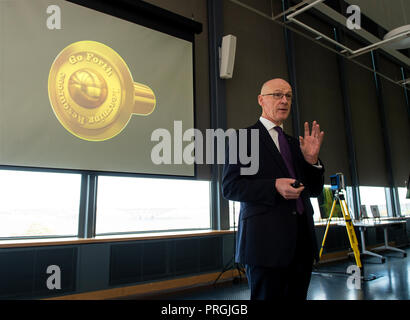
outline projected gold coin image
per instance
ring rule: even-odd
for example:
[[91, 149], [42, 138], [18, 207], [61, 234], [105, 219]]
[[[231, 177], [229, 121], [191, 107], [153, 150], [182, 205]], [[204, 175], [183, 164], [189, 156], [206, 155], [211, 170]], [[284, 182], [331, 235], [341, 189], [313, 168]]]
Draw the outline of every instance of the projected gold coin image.
[[48, 82], [48, 90], [51, 106], [57, 118], [63, 127], [72, 134], [84, 140], [93, 141], [101, 141], [111, 139], [122, 131], [127, 125], [133, 115], [147, 116], [154, 111], [156, 104], [155, 94], [150, 87], [144, 84], [134, 82], [127, 65], [118, 53], [106, 45], [95, 41], [80, 41], [71, 44], [60, 52], [51, 66]]

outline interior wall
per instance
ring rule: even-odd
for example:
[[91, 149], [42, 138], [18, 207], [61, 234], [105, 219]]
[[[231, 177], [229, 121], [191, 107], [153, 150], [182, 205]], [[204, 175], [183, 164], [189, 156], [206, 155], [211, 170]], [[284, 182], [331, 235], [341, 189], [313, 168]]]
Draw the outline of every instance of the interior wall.
[[[224, 34], [234, 34], [237, 38], [237, 43], [234, 70], [232, 79], [226, 80], [226, 93], [227, 127], [237, 129], [247, 127], [254, 124], [261, 115], [261, 108], [257, 101], [257, 97], [264, 82], [273, 78], [283, 78], [288, 81], [287, 64], [284, 43], [283, 31], [281, 27], [263, 18], [257, 14], [235, 4], [228, 0], [223, 0], [224, 12]], [[267, 13], [270, 7], [268, 1], [262, 0], [251, 1], [250, 5], [257, 8], [263, 12]], [[285, 131], [290, 132], [291, 119], [289, 119], [285, 125]]]

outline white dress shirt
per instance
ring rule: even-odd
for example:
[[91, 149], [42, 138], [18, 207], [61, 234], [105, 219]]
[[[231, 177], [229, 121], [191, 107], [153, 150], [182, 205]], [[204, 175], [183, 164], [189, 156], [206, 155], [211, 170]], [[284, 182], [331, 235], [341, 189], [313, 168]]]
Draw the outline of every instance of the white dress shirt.
[[[280, 153], [280, 149], [278, 137], [278, 132], [273, 128], [277, 126], [277, 125], [271, 121], [262, 117], [259, 118], [259, 119], [261, 123], [262, 123], [269, 133], [273, 140], [275, 144], [279, 151]], [[279, 126], [282, 128], [283, 131], [283, 124]]]

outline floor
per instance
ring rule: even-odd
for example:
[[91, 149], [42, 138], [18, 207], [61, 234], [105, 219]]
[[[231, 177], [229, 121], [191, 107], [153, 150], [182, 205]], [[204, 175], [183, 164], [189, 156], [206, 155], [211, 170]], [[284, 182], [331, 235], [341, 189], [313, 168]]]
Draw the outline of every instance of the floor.
[[[308, 300], [410, 300], [410, 247], [404, 249], [407, 253], [407, 257], [402, 257], [401, 253], [384, 251], [380, 253], [387, 258], [385, 263], [380, 263], [381, 260], [373, 257], [363, 258], [364, 274], [363, 281], [353, 282], [350, 274], [345, 273], [348, 267], [355, 264], [354, 260], [348, 259], [337, 262], [322, 264], [313, 272], [308, 294]], [[218, 283], [214, 286], [191, 289], [176, 293], [171, 293], [157, 297], [150, 297], [150, 299], [193, 300], [249, 300], [249, 291], [247, 283], [245, 281], [234, 283], [230, 281], [223, 283]]]

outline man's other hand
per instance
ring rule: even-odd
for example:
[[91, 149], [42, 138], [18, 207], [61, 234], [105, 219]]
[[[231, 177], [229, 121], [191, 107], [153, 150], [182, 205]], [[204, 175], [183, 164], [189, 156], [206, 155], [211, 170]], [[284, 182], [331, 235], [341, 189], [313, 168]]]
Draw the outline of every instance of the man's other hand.
[[299, 197], [301, 193], [304, 189], [305, 188], [302, 183], [299, 188], [295, 188], [290, 185], [296, 181], [297, 180], [290, 178], [280, 178], [275, 180], [275, 187], [276, 189], [282, 196], [283, 197], [288, 200], [295, 199], [299, 198]]

